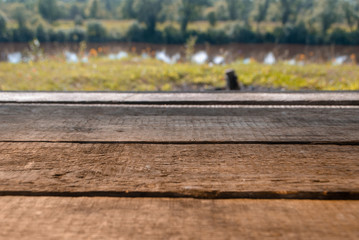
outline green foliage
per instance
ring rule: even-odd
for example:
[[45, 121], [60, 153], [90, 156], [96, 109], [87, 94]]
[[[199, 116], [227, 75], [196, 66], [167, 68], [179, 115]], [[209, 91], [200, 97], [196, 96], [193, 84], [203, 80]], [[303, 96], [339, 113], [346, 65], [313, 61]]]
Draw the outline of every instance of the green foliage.
[[70, 42], [81, 42], [85, 40], [86, 38], [86, 32], [81, 28], [75, 27], [77, 28], [72, 29], [68, 32], [68, 36], [67, 38], [65, 34], [65, 38]]
[[57, 2], [56, 0], [39, 0], [38, 7], [40, 13], [42, 17], [52, 23], [54, 21], [59, 17], [59, 14]]
[[80, 8], [77, 4], [73, 4], [70, 8], [69, 16], [70, 18], [75, 20], [77, 16], [81, 16], [82, 17], [83, 15]]
[[0, 41], [4, 39], [7, 34], [7, 20], [5, 14], [4, 15], [1, 11], [0, 13]]
[[237, 24], [233, 27], [231, 35], [233, 40], [233, 41], [243, 43], [255, 43], [260, 42], [260, 40], [256, 33], [254, 32], [247, 26], [242, 27], [241, 25]]
[[25, 29], [26, 27], [26, 21], [28, 17], [28, 12], [24, 6], [22, 5], [18, 5], [14, 10], [12, 14], [12, 18], [17, 22], [19, 30], [20, 29]]
[[164, 30], [163, 31], [164, 39], [165, 43], [170, 44], [181, 44], [184, 42], [184, 38], [182, 32], [178, 29], [173, 26], [166, 26]]
[[45, 30], [42, 24], [38, 25], [38, 26], [36, 30], [36, 38], [39, 40], [37, 41], [43, 42], [47, 42], [49, 39], [48, 33]]
[[207, 18], [209, 22], [212, 27], [216, 26], [217, 22], [217, 18], [216, 13], [212, 11], [213, 12], [210, 12], [207, 16]]
[[226, 0], [229, 16], [229, 18], [230, 20], [234, 20], [238, 19], [239, 0]]
[[84, 21], [81, 15], [76, 15], [75, 19], [74, 20], [74, 24], [77, 26], [82, 26], [84, 22]]
[[97, 0], [93, 0], [90, 8], [90, 15], [89, 13], [90, 18], [91, 18], [95, 19], [99, 17], [99, 10], [100, 12], [99, 7], [100, 7], [99, 5], [99, 1]]
[[148, 34], [151, 35], [155, 33], [159, 15], [162, 10], [163, 5], [165, 0], [134, 0], [134, 8], [136, 17], [139, 21], [144, 23], [146, 26]]
[[87, 26], [87, 37], [90, 42], [104, 42], [106, 39], [106, 30], [100, 22], [90, 22]]
[[255, 2], [257, 3], [255, 18], [254, 16], [254, 18], [257, 23], [258, 24], [266, 20], [268, 12], [269, 7], [272, 0], [259, 0]]
[[122, 17], [125, 19], [132, 19], [136, 17], [135, 10], [134, 12], [133, 0], [123, 0], [121, 8]]
[[187, 29], [188, 23], [193, 20], [200, 15], [202, 10], [204, 6], [208, 6], [210, 2], [208, 1], [210, 0], [195, 0], [197, 1], [189, 0], [180, 0], [180, 6], [179, 10], [180, 20], [181, 29], [182, 33], [185, 33]]
[[[198, 36], [198, 43], [226, 43], [230, 41], [246, 43], [260, 42], [281, 43], [332, 44], [358, 44], [357, 36], [359, 27], [359, 0], [214, 0], [72, 0], [0, 0], [1, 5], [0, 22], [0, 41], [22, 41], [27, 42], [36, 36], [42, 41], [74, 41], [78, 38], [93, 41], [135, 41], [157, 43], [170, 43], [183, 44], [191, 36]], [[97, 29], [95, 35], [89, 36], [86, 27], [93, 18], [102, 23], [103, 27]], [[139, 24], [132, 25], [137, 20]]]
[[230, 42], [230, 39], [224, 30], [220, 29], [219, 30], [211, 28], [207, 30], [206, 35], [206, 42], [210, 43], [211, 44], [226, 44]]
[[141, 42], [144, 38], [144, 34], [145, 30], [138, 22], [134, 22], [136, 23], [132, 24], [128, 31], [126, 35], [127, 36], [127, 40], [131, 42]]
[[281, 21], [284, 26], [289, 20], [292, 12], [292, 8], [291, 7], [293, 3], [292, 4], [292, 0], [280, 0], [279, 3], [280, 3], [281, 15]]
[[352, 31], [355, 25], [359, 26], [359, 1], [346, 1], [342, 3], [342, 5], [345, 21], [346, 19], [347, 24], [350, 28]]
[[[62, 30], [58, 30], [60, 31], [54, 32], [54, 35], [50, 35], [50, 37], [51, 41], [58, 42], [66, 42], [68, 38], [66, 32]], [[53, 37], [51, 39], [51, 36], [55, 36]], [[77, 36], [76, 38], [78, 38]]]
[[308, 33], [304, 23], [301, 23], [297, 25], [290, 25], [282, 27], [279, 27], [275, 28], [274, 32], [274, 36], [277, 43], [281, 43], [300, 44], [305, 44], [307, 43], [307, 39]]
[[338, 17], [338, 12], [336, 11], [338, 8], [338, 1], [336, 0], [317, 0], [318, 7], [320, 10], [318, 16], [321, 26], [321, 30], [323, 35], [325, 35], [331, 26], [337, 21]]
[[250, 25], [250, 17], [251, 13], [253, 10], [253, 1], [251, 0], [239, 0], [239, 19], [243, 21], [247, 27], [248, 26]]

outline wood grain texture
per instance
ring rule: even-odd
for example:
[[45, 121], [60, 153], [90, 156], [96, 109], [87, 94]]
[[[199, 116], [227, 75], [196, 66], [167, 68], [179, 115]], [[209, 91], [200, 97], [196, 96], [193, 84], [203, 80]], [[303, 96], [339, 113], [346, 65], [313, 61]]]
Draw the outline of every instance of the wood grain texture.
[[84, 105], [80, 106], [70, 105], [6, 105], [0, 105], [0, 141], [36, 141], [69, 142], [202, 142], [270, 142], [310, 142], [355, 143], [359, 143], [359, 108], [331, 108], [323, 107], [311, 108], [289, 107], [221, 107], [213, 108], [182, 106], [178, 107], [162, 106], [143, 107], [137, 106], [110, 106]]
[[306, 239], [352, 239], [359, 239], [359, 201], [353, 201], [263, 200], [208, 200], [174, 199], [92, 198], [0, 197], [0, 239], [163, 239]]
[[0, 143], [0, 194], [40, 195], [111, 196], [121, 196], [171, 197], [182, 196], [205, 198], [284, 198], [329, 199], [333, 198], [356, 199], [359, 195], [359, 146], [313, 145], [240, 145], [236, 144], [222, 145], [206, 145], [116, 144], [78, 144], [56, 143]]
[[331, 92], [287, 93], [254, 93], [232, 92], [218, 92], [195, 93], [161, 93], [157, 92], [149, 93], [133, 93], [129, 92], [125, 93], [107, 92], [0, 92], [0, 102], [5, 103], [80, 103], [84, 104], [93, 103], [112, 103], [117, 104], [130, 103], [153, 104], [243, 104], [279, 104], [283, 105], [290, 104], [317, 105], [359, 105], [359, 92]]

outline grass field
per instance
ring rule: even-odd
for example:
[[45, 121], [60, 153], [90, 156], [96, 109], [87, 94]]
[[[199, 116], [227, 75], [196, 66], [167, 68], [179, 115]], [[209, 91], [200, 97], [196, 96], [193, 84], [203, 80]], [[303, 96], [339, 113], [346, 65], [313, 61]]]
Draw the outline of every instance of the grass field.
[[359, 90], [359, 67], [354, 65], [333, 66], [329, 64], [314, 64], [302, 66], [292, 66], [281, 63], [274, 65], [266, 65], [258, 63], [245, 64], [237, 62], [224, 66], [197, 65], [189, 63], [179, 63], [171, 65], [152, 59], [142, 59], [135, 57], [119, 60], [112, 60], [102, 57], [91, 58], [88, 63], [66, 63], [64, 58], [58, 57], [36, 62], [15, 64], [0, 62], [0, 90], [26, 90], [73, 91], [77, 90], [92, 91], [102, 90], [121, 91], [150, 91], [157, 90], [166, 91], [188, 89], [211, 89], [225, 86], [224, 74], [226, 69], [231, 68], [235, 69], [241, 82], [246, 85], [280, 88], [284, 88], [288, 90]]

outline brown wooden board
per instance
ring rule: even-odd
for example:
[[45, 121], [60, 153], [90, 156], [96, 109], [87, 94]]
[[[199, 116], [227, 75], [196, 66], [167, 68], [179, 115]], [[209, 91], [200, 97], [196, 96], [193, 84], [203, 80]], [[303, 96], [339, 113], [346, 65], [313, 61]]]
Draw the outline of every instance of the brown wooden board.
[[213, 143], [224, 142], [257, 142], [324, 143], [359, 143], [359, 107], [286, 107], [274, 106], [270, 107], [238, 106], [212, 106], [208, 107], [192, 106], [143, 106], [75, 105], [20, 105], [5, 104], [0, 106], [0, 141], [40, 141], [63, 142], [177, 142], [209, 142]]
[[202, 144], [204, 145], [119, 144], [28, 143], [0, 143], [0, 195], [57, 196], [108, 196], [131, 197], [187, 197], [210, 198], [267, 198], [322, 199], [359, 199], [359, 146], [315, 145], [240, 145], [234, 144], [222, 145]]
[[322, 201], [300, 200], [205, 200], [183, 199], [160, 199], [104, 198], [64, 198], [42, 197], [37, 198], [29, 197], [0, 197], [0, 239], [277, 239], [339, 239], [351, 239], [355, 240], [359, 238], [359, 201]]
[[0, 102], [5, 103], [79, 103], [83, 104], [94, 103], [122, 104], [129, 103], [154, 104], [279, 104], [283, 105], [290, 104], [317, 105], [359, 105], [359, 92], [316, 92], [276, 93], [254, 93], [232, 92], [220, 92], [187, 93], [167, 93], [163, 92], [141, 93], [133, 93], [129, 92], [125, 93], [111, 92], [0, 92]]

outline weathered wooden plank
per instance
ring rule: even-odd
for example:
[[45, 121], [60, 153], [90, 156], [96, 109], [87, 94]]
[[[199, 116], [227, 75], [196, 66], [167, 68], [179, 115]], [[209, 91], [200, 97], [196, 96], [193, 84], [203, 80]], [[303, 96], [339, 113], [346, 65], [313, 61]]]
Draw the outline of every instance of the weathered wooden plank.
[[288, 104], [317, 105], [359, 105], [359, 92], [319, 92], [297, 93], [258, 93], [218, 92], [196, 93], [133, 93], [129, 92], [125, 93], [107, 92], [0, 92], [0, 102], [5, 103], [94, 103], [114, 103], [118, 104], [125, 103], [158, 104], [248, 104], [279, 104], [283, 105]]
[[86, 105], [29, 105], [5, 104], [0, 106], [0, 141], [40, 141], [115, 142], [264, 142], [307, 142], [359, 143], [359, 107], [343, 107], [339, 108], [327, 107], [314, 107], [310, 108], [294, 107], [262, 107], [238, 106], [232, 107], [166, 106], [132, 106]]
[[205, 200], [183, 199], [141, 199], [119, 198], [94, 198], [0, 197], [0, 239], [7, 239], [339, 239], [359, 239], [359, 201], [354, 201], [266, 200]]
[[174, 196], [208, 198], [266, 198], [347, 199], [357, 199], [359, 195], [359, 146], [313, 145], [210, 145], [200, 145], [102, 144], [38, 143], [0, 143], [0, 195], [15, 195], [102, 196], [147, 196], [170, 197]]

